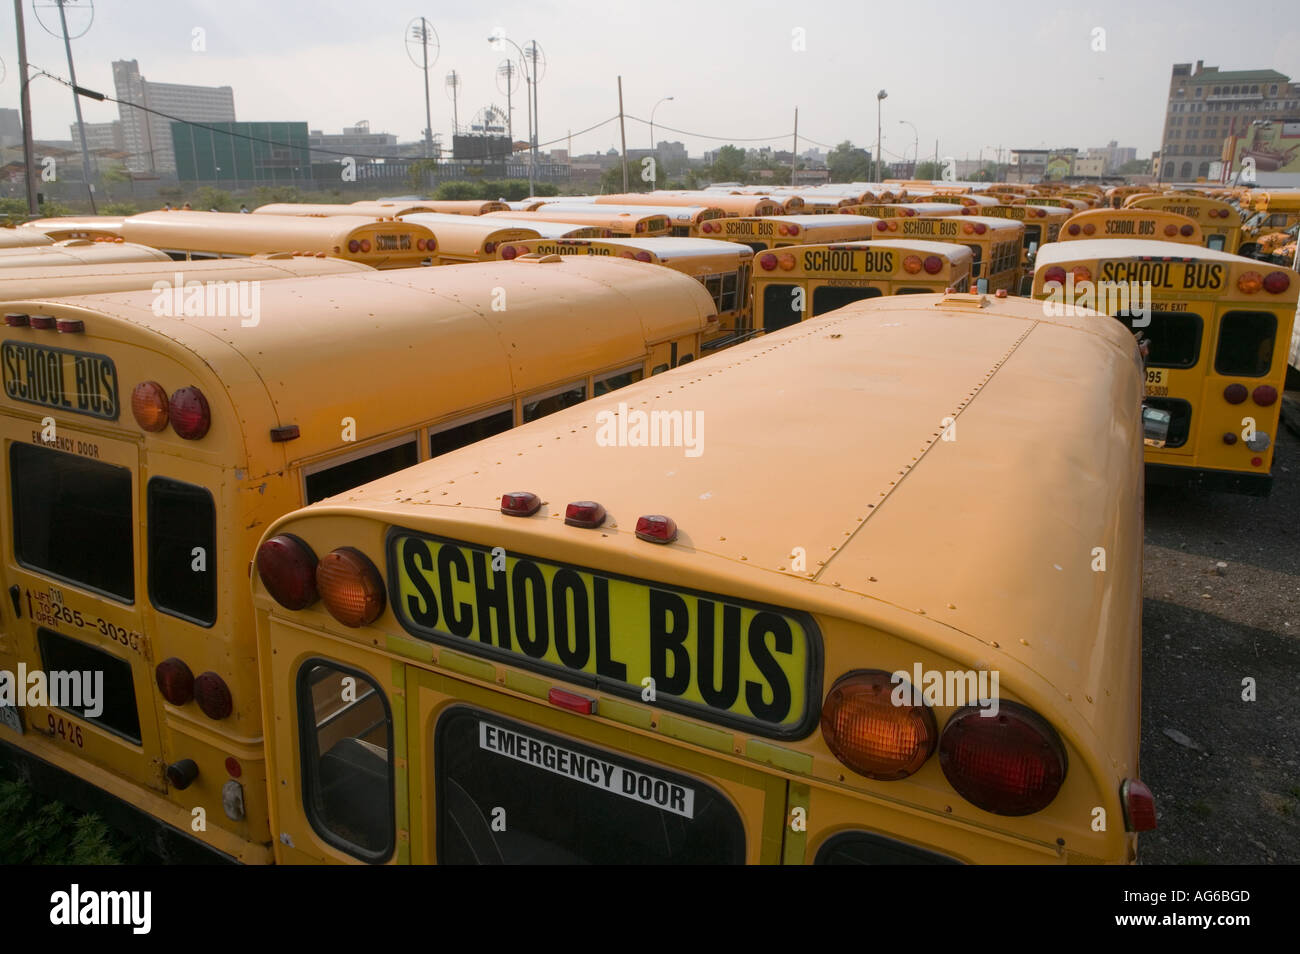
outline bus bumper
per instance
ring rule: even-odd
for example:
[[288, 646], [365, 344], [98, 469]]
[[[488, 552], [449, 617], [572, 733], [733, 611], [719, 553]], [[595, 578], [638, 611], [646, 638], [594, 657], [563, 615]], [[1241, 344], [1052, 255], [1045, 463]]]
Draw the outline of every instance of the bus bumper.
[[1147, 484], [1221, 492], [1236, 493], [1251, 496], [1265, 497], [1269, 495], [1273, 481], [1272, 475], [1147, 463], [1145, 470]]

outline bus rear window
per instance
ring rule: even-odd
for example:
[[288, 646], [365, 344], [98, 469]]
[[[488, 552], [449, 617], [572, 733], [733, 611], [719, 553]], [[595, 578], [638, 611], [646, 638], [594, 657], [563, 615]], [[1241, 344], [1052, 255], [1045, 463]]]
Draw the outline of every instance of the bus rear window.
[[217, 611], [216, 520], [215, 506], [211, 493], [205, 488], [155, 476], [148, 482], [148, 580], [150, 600], [161, 611], [209, 627], [215, 622]]
[[798, 286], [791, 284], [767, 284], [763, 291], [763, 321], [764, 329], [769, 332], [798, 323], [802, 318], [801, 312], [795, 307], [798, 301], [796, 294]]
[[[92, 724], [121, 736], [138, 745], [142, 740], [131, 666], [128, 662], [103, 650], [40, 627], [36, 634], [43, 668], [51, 682], [57, 681], [63, 687], [57, 700], [50, 700], [58, 707]], [[82, 674], [88, 674], [93, 681], [88, 685]], [[74, 691], [69, 695], [65, 689], [74, 686]], [[98, 680], [102, 672], [102, 685]]]
[[1146, 397], [1142, 404], [1156, 409], [1170, 412], [1171, 420], [1166, 440], [1165, 447], [1174, 448], [1185, 445], [1191, 433], [1192, 408], [1190, 403], [1184, 400], [1173, 398]]
[[14, 548], [20, 564], [130, 603], [134, 601], [133, 515], [131, 471], [124, 468], [35, 445], [13, 443], [10, 455], [10, 485], [12, 489]]
[[1277, 320], [1275, 315], [1269, 312], [1249, 311], [1232, 311], [1224, 314], [1221, 320], [1215, 359], [1215, 369], [1218, 374], [1258, 377], [1267, 375], [1272, 364], [1274, 344], [1277, 333]]
[[882, 290], [874, 288], [855, 288], [832, 286], [824, 286], [815, 289], [813, 293], [812, 315], [817, 316], [857, 301], [883, 296]]
[[327, 842], [360, 859], [380, 863], [391, 855], [395, 838], [392, 717], [382, 691], [366, 674], [319, 659], [303, 664], [297, 679], [297, 694], [304, 809], [313, 829]]
[[310, 504], [353, 488], [413, 465], [418, 462], [418, 446], [413, 439], [397, 445], [314, 471], [306, 475], [306, 503]]
[[[737, 811], [723, 795], [697, 779], [568, 740], [496, 716], [460, 708], [445, 714], [437, 725], [434, 744], [437, 784], [438, 863], [447, 864], [736, 864], [744, 862], [744, 829]], [[504, 813], [505, 825], [493, 824]]]
[[1220, 234], [1206, 235], [1206, 247], [1210, 249], [1222, 251], [1225, 247], [1226, 241], [1226, 236]]
[[1190, 368], [1198, 363], [1202, 330], [1202, 321], [1199, 315], [1188, 312], [1173, 312], [1151, 311], [1149, 325], [1134, 324], [1145, 320], [1146, 315], [1121, 311], [1116, 317], [1136, 333], [1140, 332], [1145, 340], [1149, 342], [1149, 353], [1146, 363], [1147, 367]]

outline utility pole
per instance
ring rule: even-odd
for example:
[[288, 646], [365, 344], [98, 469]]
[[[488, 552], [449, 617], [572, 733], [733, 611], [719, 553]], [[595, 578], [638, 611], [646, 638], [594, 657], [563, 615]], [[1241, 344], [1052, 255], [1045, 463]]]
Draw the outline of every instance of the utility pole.
[[69, 78], [73, 87], [74, 109], [78, 127], [83, 165], [82, 170], [83, 180], [86, 186], [92, 214], [97, 212], [95, 203], [94, 190], [84, 125], [80, 104], [80, 98], [71, 49], [64, 4], [64, 0], [57, 0], [61, 26], [69, 69]]
[[626, 140], [624, 124], [623, 97], [622, 93], [621, 74], [618, 79], [619, 117], [622, 146], [622, 154], [623, 192], [626, 194], [629, 190], [629, 179]]
[[29, 213], [33, 216], [39, 215], [39, 210], [33, 139], [32, 132], [28, 67], [26, 53], [22, 0], [14, 0], [15, 21], [17, 36], [19, 73], [20, 77], [20, 103], [22, 127], [26, 186]]
[[795, 181], [797, 165], [797, 141], [798, 119], [798, 108], [796, 107], [794, 113], [794, 125], [792, 149], [791, 178], [791, 186], [796, 185]]

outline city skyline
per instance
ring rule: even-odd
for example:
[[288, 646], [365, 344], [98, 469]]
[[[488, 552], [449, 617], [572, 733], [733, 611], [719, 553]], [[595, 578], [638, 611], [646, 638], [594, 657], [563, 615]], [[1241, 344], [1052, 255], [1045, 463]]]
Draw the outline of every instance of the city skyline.
[[[232, 87], [237, 115], [243, 121], [301, 121], [333, 133], [361, 121], [404, 142], [421, 138], [425, 115], [420, 72], [407, 57], [401, 37], [409, 20], [423, 13], [439, 33], [440, 53], [430, 73], [433, 132], [449, 145], [453, 106], [443, 90], [446, 73], [454, 68], [463, 82], [459, 113], [463, 124], [483, 105], [505, 105], [492, 72], [511, 47], [494, 52], [487, 38], [498, 27], [519, 44], [536, 38], [550, 60], [538, 92], [541, 141], [565, 148], [571, 130], [573, 154], [602, 153], [620, 144], [617, 121], [582, 135], [579, 130], [617, 115], [616, 77], [622, 74], [629, 149], [649, 146], [648, 117], [658, 101], [654, 139], [683, 141], [692, 157], [726, 144], [790, 149], [794, 108], [799, 107], [800, 148], [831, 147], [845, 139], [874, 152], [877, 87], [890, 91], [883, 103], [882, 151], [885, 161], [932, 157], [937, 136], [941, 155], [992, 159], [994, 149], [1092, 147], [1115, 140], [1146, 158], [1159, 147], [1171, 64], [1199, 60], [1227, 69], [1270, 68], [1295, 78], [1300, 72], [1300, 30], [1276, 30], [1265, 43], [1217, 35], [1209, 48], [1203, 39], [1220, 16], [1205, 3], [1133, 9], [1103, 2], [1086, 15], [1046, 11], [1018, 1], [991, 18], [946, 11], [943, 31], [914, 9], [867, 13], [846, 4], [825, 4], [783, 17], [750, 14], [752, 8], [730, 3], [696, 7], [670, 0], [647, 10], [634, 4], [613, 5], [571, 26], [572, 3], [501, 4], [493, 16], [422, 8], [417, 2], [380, 3], [358, 18], [355, 6], [327, 0], [308, 22], [288, 8], [265, 9], [248, 2], [163, 4], [100, 0], [91, 30], [72, 43], [80, 85], [113, 95], [112, 60], [135, 59], [150, 82]], [[35, 138], [61, 140], [75, 117], [67, 87], [39, 77], [31, 83]], [[61, 44], [25, 9], [29, 60], [60, 77], [68, 72]], [[8, 69], [0, 88], [0, 107], [18, 108], [16, 53], [3, 52]], [[116, 103], [81, 101], [87, 124], [118, 119]], [[514, 95], [516, 140], [527, 138], [522, 89]], [[907, 54], [907, 34], [924, 30], [922, 60]], [[13, 37], [12, 7], [0, 9], [0, 30]], [[1284, 5], [1268, 3], [1284, 24]]]

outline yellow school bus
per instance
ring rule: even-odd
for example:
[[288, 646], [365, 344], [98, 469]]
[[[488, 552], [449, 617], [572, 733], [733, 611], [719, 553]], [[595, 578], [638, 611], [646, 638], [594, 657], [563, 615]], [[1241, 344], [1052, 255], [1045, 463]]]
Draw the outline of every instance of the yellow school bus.
[[325, 217], [342, 215], [347, 216], [366, 216], [378, 219], [393, 219], [406, 214], [433, 211], [428, 205], [423, 203], [404, 203], [358, 202], [353, 204], [297, 203], [272, 203], [252, 209], [252, 214], [262, 214]]
[[980, 215], [1020, 221], [1025, 227], [1022, 263], [1026, 277], [1032, 273], [1032, 263], [1038, 249], [1044, 245], [1058, 240], [1064, 223], [1075, 213], [1063, 208], [1020, 204], [981, 209]]
[[0, 249], [27, 248], [53, 245], [54, 239], [42, 232], [32, 229], [22, 229], [11, 227], [1, 227], [0, 232]]
[[1050, 196], [1037, 196], [1026, 199], [1026, 204], [1033, 206], [1044, 206], [1062, 208], [1075, 212], [1083, 211], [1090, 207], [1087, 203], [1079, 199], [1065, 198], [1058, 195]]
[[[268, 526], [253, 576], [277, 860], [288, 863], [1132, 863], [1139, 831], [1155, 827], [1154, 798], [1139, 778], [1142, 487], [1139, 353], [1123, 328], [1080, 317], [1045, 320], [1040, 302], [957, 294], [876, 298], [738, 346], [720, 364], [691, 367], [329, 499]], [[1105, 548], [1107, 573], [1094, 572], [1097, 546]]]
[[125, 217], [119, 216], [108, 216], [90, 215], [88, 216], [67, 216], [36, 219], [22, 223], [18, 229], [36, 231], [46, 235], [54, 241], [77, 239], [110, 241], [122, 239], [121, 227]]
[[[295, 508], [692, 360], [715, 310], [698, 281], [635, 261], [547, 257], [528, 264], [493, 262], [391, 273], [368, 272], [264, 283], [254, 309], [208, 308], [198, 316], [161, 308], [154, 290], [6, 303], [0, 424], [6, 463], [0, 482], [7, 516], [0, 546], [5, 586], [14, 604], [1, 621], [0, 669], [103, 671], [105, 706], [97, 712], [69, 701], [0, 711], [0, 748], [59, 780], [71, 774], [233, 859], [269, 862], [278, 831], [268, 827], [263, 718], [247, 579], [258, 538], [273, 520]], [[206, 812], [206, 830], [190, 831], [198, 808]]]
[[1189, 217], [1175, 213], [1135, 207], [1124, 209], [1104, 207], [1076, 213], [1068, 219], [1059, 237], [1061, 241], [1099, 238], [1125, 238], [1172, 242], [1202, 246], [1204, 241], [1200, 227]]
[[918, 216], [889, 220], [889, 224], [899, 223], [898, 237], [963, 244], [972, 250], [971, 280], [980, 286], [979, 290], [993, 292], [1004, 290], [1013, 295], [1019, 293], [1023, 252], [1024, 222], [997, 217], [975, 216], [925, 217]]
[[1250, 206], [1254, 212], [1263, 214], [1263, 218], [1257, 223], [1258, 228], [1284, 232], [1300, 223], [1300, 191], [1265, 191], [1256, 193]]
[[869, 240], [878, 220], [869, 216], [845, 215], [789, 215], [766, 217], [739, 216], [710, 221], [702, 224], [702, 236], [747, 245], [756, 252], [799, 245]]
[[400, 221], [413, 223], [427, 228], [433, 235], [437, 244], [439, 263], [446, 264], [486, 261], [499, 257], [496, 252], [502, 246], [541, 237], [536, 229], [508, 224], [499, 219], [442, 213], [411, 213], [401, 217]]
[[935, 203], [955, 204], [967, 207], [978, 207], [982, 208], [1001, 205], [997, 197], [955, 192], [937, 192], [927, 195], [917, 196], [911, 201], [918, 204]]
[[763, 217], [785, 214], [788, 207], [795, 212], [802, 207], [802, 200], [795, 196], [779, 199], [765, 195], [749, 195], [718, 192], [669, 192], [657, 191], [648, 193], [634, 193], [614, 194], [595, 197], [594, 201], [596, 205], [675, 206], [703, 206], [721, 208], [730, 216]]
[[188, 295], [207, 294], [201, 285], [214, 282], [245, 282], [371, 271], [369, 266], [337, 259], [278, 254], [240, 259], [225, 259], [177, 264], [170, 260], [141, 262], [69, 265], [42, 265], [29, 268], [0, 270], [0, 302], [50, 297], [63, 297], [154, 288], [158, 286], [170, 293], [179, 286]]
[[1235, 254], [1239, 251], [1243, 243], [1243, 223], [1240, 213], [1229, 203], [1214, 199], [1186, 194], [1170, 193], [1164, 195], [1144, 196], [1129, 199], [1124, 207], [1172, 212], [1191, 219], [1199, 226], [1203, 235], [1203, 245], [1210, 249]]
[[498, 200], [421, 200], [409, 203], [393, 203], [371, 200], [363, 200], [351, 204], [358, 207], [365, 207], [369, 210], [393, 207], [401, 207], [399, 215], [411, 212], [429, 212], [475, 216], [501, 211], [509, 211], [510, 207], [506, 202]]
[[753, 291], [755, 327], [769, 333], [861, 300], [883, 296], [941, 292], [970, 287], [973, 253], [966, 246], [928, 241], [878, 239], [873, 241], [803, 246], [792, 249], [757, 254]]
[[1145, 186], [1116, 186], [1108, 189], [1105, 194], [1106, 202], [1113, 208], [1119, 208], [1123, 206], [1125, 200], [1131, 195], [1144, 193], [1150, 190]]
[[355, 261], [381, 269], [410, 267], [436, 263], [436, 240], [426, 228], [415, 224], [380, 220], [367, 216], [340, 216], [319, 217], [163, 210], [127, 217], [122, 224], [123, 236], [127, 241], [138, 242], [166, 251], [175, 260], [197, 260], [281, 252], [315, 254]]
[[542, 206], [531, 212], [518, 211], [494, 212], [485, 213], [484, 219], [500, 217], [516, 222], [545, 221], [604, 229], [610, 232], [612, 237], [650, 237], [667, 235], [672, 228], [667, 216], [660, 212], [651, 211], [643, 214], [617, 211], [602, 211], [593, 204], [592, 211], [563, 212], [551, 211], [548, 206]]
[[537, 233], [537, 237], [554, 239], [563, 238], [613, 238], [613, 229], [586, 225], [551, 221], [522, 217], [517, 219], [501, 214], [482, 219], [483, 221], [497, 223], [503, 228], [524, 229]]
[[694, 278], [707, 290], [715, 305], [718, 320], [706, 331], [703, 348], [707, 351], [731, 345], [752, 335], [751, 280], [754, 252], [740, 243], [713, 240], [669, 237], [655, 237], [640, 239], [527, 239], [498, 246], [497, 257], [516, 261], [531, 255], [587, 256], [624, 258], [668, 267]]
[[0, 248], [0, 270], [19, 269], [56, 265], [105, 265], [115, 263], [144, 262], [166, 262], [171, 260], [167, 254], [145, 244], [125, 243], [101, 243], [83, 239], [66, 239], [53, 244], [28, 247]]
[[1145, 381], [1146, 405], [1168, 415], [1168, 435], [1145, 450], [1149, 480], [1264, 496], [1271, 489], [1271, 465], [1300, 279], [1291, 271], [1215, 250], [1182, 244], [1136, 240], [1092, 240], [1055, 243], [1039, 251], [1032, 294], [1059, 307], [1076, 303], [1116, 316], [1149, 344]]
[[889, 219], [916, 216], [930, 217], [975, 214], [975, 208], [948, 202], [907, 202], [905, 203], [869, 203], [846, 207], [840, 210], [841, 214], [853, 214], [876, 218]]
[[632, 215], [662, 214], [668, 219], [670, 227], [669, 235], [673, 237], [703, 238], [702, 229], [703, 223], [726, 217], [727, 213], [721, 208], [704, 204], [689, 206], [655, 206], [623, 205], [589, 202], [569, 202], [561, 200], [547, 203], [541, 208], [548, 212], [562, 213], [571, 212], [594, 212], [602, 214], [607, 212], [626, 213]]

